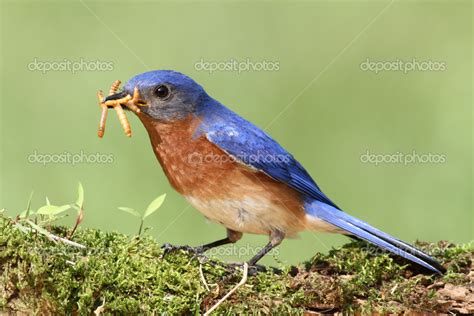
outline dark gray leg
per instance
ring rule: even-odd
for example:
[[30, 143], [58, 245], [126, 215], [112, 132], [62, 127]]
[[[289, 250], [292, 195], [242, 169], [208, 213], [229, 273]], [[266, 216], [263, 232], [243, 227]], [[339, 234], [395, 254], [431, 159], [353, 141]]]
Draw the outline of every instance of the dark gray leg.
[[234, 231], [230, 229], [227, 229], [227, 237], [223, 239], [196, 247], [184, 246], [176, 246], [169, 244], [165, 244], [160, 248], [164, 249], [163, 257], [170, 252], [178, 250], [184, 250], [198, 254], [200, 254], [212, 248], [223, 245], [231, 243], [235, 243], [237, 241], [241, 239], [243, 234], [240, 232]]
[[271, 250], [280, 244], [283, 240], [285, 236], [283, 232], [276, 230], [277, 231], [272, 231], [270, 235], [270, 242], [263, 248], [252, 258], [248, 261], [248, 265], [251, 266], [255, 266], [256, 263], [265, 255]]
[[227, 229], [227, 237], [223, 239], [219, 240], [206, 244], [196, 247], [196, 248], [199, 252], [203, 252], [215, 247], [231, 243], [234, 243], [241, 239], [243, 234], [240, 232], [235, 231], [230, 229]]

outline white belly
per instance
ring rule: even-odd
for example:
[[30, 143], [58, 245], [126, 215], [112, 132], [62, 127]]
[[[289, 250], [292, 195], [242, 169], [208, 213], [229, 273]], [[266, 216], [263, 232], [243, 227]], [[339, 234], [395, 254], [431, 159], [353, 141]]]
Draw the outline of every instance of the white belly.
[[263, 234], [268, 234], [273, 230], [279, 230], [289, 235], [295, 234], [297, 231], [291, 231], [290, 227], [295, 226], [285, 222], [288, 212], [279, 205], [272, 203], [263, 197], [247, 197], [239, 200], [217, 199], [203, 200], [188, 196], [185, 198], [208, 219], [214, 222], [219, 223], [230, 229], [244, 233]]

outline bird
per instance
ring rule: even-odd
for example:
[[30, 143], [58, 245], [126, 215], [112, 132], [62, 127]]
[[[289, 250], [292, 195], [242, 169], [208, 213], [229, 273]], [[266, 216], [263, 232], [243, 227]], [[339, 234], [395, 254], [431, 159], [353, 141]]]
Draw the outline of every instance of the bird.
[[122, 90], [104, 98], [104, 102], [121, 99], [138, 91], [142, 107], [136, 114], [148, 133], [152, 148], [171, 186], [208, 219], [224, 226], [228, 235], [224, 238], [198, 247], [202, 252], [224, 244], [236, 243], [245, 234], [269, 235], [269, 242], [247, 262], [249, 266], [255, 266], [260, 259], [271, 250], [281, 244], [284, 239], [294, 237], [301, 231], [309, 230], [344, 234], [352, 238], [366, 241], [425, 268], [432, 272], [442, 274], [445, 268], [431, 256], [411, 245], [392, 236], [345, 212], [326, 196], [306, 170], [295, 158], [267, 133], [231, 110], [209, 95], [202, 86], [186, 75], [172, 70], [153, 70], [136, 75], [125, 84]]

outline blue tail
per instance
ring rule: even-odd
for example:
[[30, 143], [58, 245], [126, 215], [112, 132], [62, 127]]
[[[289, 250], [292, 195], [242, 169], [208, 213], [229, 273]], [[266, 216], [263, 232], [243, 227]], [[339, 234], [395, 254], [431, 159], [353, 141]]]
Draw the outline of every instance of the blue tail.
[[356, 218], [351, 216], [346, 213], [327, 204], [317, 201], [313, 201], [306, 204], [306, 209], [308, 214], [331, 224], [353, 235], [376, 245], [395, 254], [407, 259], [424, 267], [434, 272], [442, 274], [445, 270], [437, 261], [425, 253], [414, 247], [385, 233]]

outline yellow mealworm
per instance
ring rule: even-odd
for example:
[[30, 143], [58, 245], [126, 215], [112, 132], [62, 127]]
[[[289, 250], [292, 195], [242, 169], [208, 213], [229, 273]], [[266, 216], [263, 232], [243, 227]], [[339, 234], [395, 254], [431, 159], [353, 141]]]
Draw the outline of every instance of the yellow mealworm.
[[[105, 132], [105, 128], [108, 109], [108, 106], [112, 106], [116, 111], [120, 123], [126, 135], [129, 137], [131, 136], [131, 128], [127, 118], [120, 104], [126, 104], [131, 100], [131, 96], [127, 96], [123, 98], [116, 100], [110, 100], [103, 103], [103, 95], [101, 91], [97, 93], [99, 100], [99, 104], [102, 110], [99, 125], [98, 135], [101, 139]], [[112, 95], [116, 93], [121, 83], [120, 80], [116, 80], [111, 86], [109, 91], [109, 95]]]
[[130, 101], [125, 104], [131, 111], [132, 111], [136, 113], [140, 113], [141, 111], [136, 105], [132, 103], [134, 101]]
[[116, 80], [111, 86], [109, 91], [109, 95], [112, 95], [116, 93], [121, 83], [121, 81], [120, 80]]
[[108, 112], [108, 107], [102, 104], [101, 105], [102, 110], [101, 112], [101, 116], [99, 124], [98, 134], [99, 138], [102, 138], [105, 132], [105, 125]]
[[[117, 100], [111, 100], [110, 105], [112, 105], [116, 111], [119, 121], [126, 135], [129, 137], [131, 136], [131, 128], [129, 122], [123, 109], [122, 108], [121, 104], [125, 104], [125, 105], [130, 102], [131, 96], [129, 96], [129, 95], [125, 97]], [[105, 105], [109, 105], [109, 101], [104, 103]]]
[[141, 111], [138, 106], [135, 105], [140, 103], [139, 96], [139, 91], [137, 86], [136, 85], [133, 92], [133, 96], [131, 102], [127, 103], [132, 105], [129, 108], [137, 114], [141, 112]]
[[[131, 128], [128, 120], [125, 113], [121, 107], [121, 103], [128, 103], [128, 99], [126, 96], [127, 101], [125, 102], [120, 102], [124, 99], [115, 100], [114, 109], [115, 109], [120, 123], [126, 135], [129, 137], [131, 136]], [[111, 86], [110, 90], [109, 91], [109, 95], [112, 95], [116, 93], [119, 88], [121, 81], [120, 80], [116, 80]]]
[[131, 137], [131, 128], [128, 120], [124, 111], [120, 105], [119, 103], [117, 107], [116, 105], [114, 108], [116, 111], [118, 118], [123, 129], [127, 137]]
[[[138, 106], [144, 106], [147, 104], [139, 99], [139, 92], [138, 87], [134, 87], [133, 97], [129, 94], [124, 97], [120, 99], [104, 101], [103, 102], [104, 98], [101, 91], [98, 92], [99, 104], [101, 108], [101, 119], [100, 117], [98, 136], [103, 137], [105, 130], [106, 121], [107, 117], [107, 113], [108, 107], [113, 107], [117, 114], [120, 123], [126, 135], [129, 137], [131, 136], [131, 129], [130, 124], [124, 111], [121, 105], [127, 106], [127, 108], [138, 114], [138, 113], [142, 112]], [[116, 80], [111, 86], [109, 91], [109, 95], [116, 94], [120, 86], [121, 82], [120, 80]]]
[[99, 100], [99, 106], [101, 107], [102, 111], [101, 110], [101, 115], [99, 123], [98, 134], [99, 138], [102, 138], [105, 132], [105, 126], [107, 115], [108, 109], [106, 105], [102, 103], [103, 99], [103, 95], [101, 90], [97, 94], [97, 96]]

